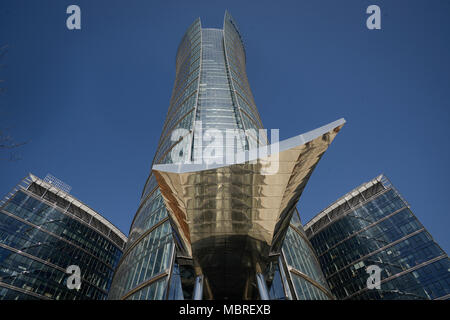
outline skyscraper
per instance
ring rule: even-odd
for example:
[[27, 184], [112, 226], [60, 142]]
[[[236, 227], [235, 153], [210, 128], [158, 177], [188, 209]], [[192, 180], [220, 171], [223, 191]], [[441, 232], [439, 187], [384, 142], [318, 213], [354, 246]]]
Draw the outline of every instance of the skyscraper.
[[[334, 295], [339, 299], [450, 299], [450, 261], [447, 255], [434, 240], [412, 212], [408, 204], [385, 176], [381, 175], [369, 182], [363, 184], [345, 195], [320, 213], [305, 225], [306, 232], [316, 252], [328, 283]], [[370, 288], [367, 281], [372, 272], [367, 272], [369, 266], [377, 266], [381, 272], [379, 288]]]
[[[114, 276], [110, 299], [253, 299], [285, 298], [324, 299], [331, 297], [317, 262], [312, 258], [302, 254], [313, 255], [300, 226], [297, 230], [291, 220], [296, 211], [295, 206], [315, 166], [345, 122], [341, 119], [315, 130], [278, 143], [276, 134], [271, 133], [271, 143], [263, 128], [246, 75], [246, 54], [241, 35], [233, 18], [226, 12], [222, 29], [202, 28], [200, 18], [193, 22], [181, 40], [176, 57], [176, 77], [169, 108], [150, 173], [143, 190], [140, 204], [131, 226], [128, 244]], [[299, 254], [282, 249], [286, 232], [290, 243], [298, 244]], [[289, 259], [290, 265], [286, 264], [285, 257]]]
[[[126, 242], [126, 237], [108, 221], [96, 212], [69, 194], [66, 185], [50, 175], [43, 180], [31, 174], [21, 181], [0, 203], [0, 300], [40, 299], [45, 300], [106, 300], [111, 283], [114, 270], [119, 260]], [[70, 266], [78, 266], [80, 273], [80, 288], [76, 288], [76, 280], [73, 281], [74, 286], [67, 286], [73, 282], [69, 278], [74, 270], [66, 270]]]

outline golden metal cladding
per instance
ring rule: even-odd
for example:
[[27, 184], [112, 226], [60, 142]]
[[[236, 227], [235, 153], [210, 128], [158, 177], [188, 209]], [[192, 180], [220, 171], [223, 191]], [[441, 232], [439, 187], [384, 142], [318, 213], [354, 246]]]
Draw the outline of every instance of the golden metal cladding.
[[257, 270], [263, 271], [268, 261], [279, 253], [294, 209], [314, 168], [334, 138], [345, 122], [341, 119], [325, 126], [299, 136], [280, 142], [278, 152], [268, 148], [267, 156], [253, 157], [247, 150], [241, 157], [248, 160], [226, 165], [198, 165], [190, 163], [180, 164], [154, 165], [153, 171], [166, 204], [171, 222], [182, 244], [178, 254], [193, 259], [194, 265], [205, 274], [215, 298], [254, 298], [255, 294], [248, 282], [254, 280], [254, 275]]

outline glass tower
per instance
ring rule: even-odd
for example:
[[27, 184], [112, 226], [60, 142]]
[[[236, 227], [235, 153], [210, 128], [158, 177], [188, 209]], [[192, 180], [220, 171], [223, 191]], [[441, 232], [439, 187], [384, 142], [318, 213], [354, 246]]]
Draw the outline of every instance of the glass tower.
[[[450, 261], [447, 255], [434, 240], [412, 212], [408, 204], [391, 184], [385, 176], [381, 175], [350, 192], [321, 212], [305, 225], [306, 233], [316, 252], [330, 288], [337, 299], [450, 299]], [[373, 265], [380, 267], [380, 288], [368, 288], [367, 281], [369, 274], [367, 268]]]
[[[31, 174], [20, 182], [0, 203], [0, 300], [36, 299], [47, 300], [101, 300], [106, 299], [111, 283], [114, 270], [117, 265], [126, 242], [126, 237], [115, 227], [96, 212], [69, 194], [63, 184], [57, 179], [42, 180]], [[79, 289], [70, 289], [67, 285], [70, 274], [66, 273], [67, 268], [74, 265], [79, 267], [81, 284]]]
[[[128, 242], [115, 274], [109, 299], [255, 299], [326, 299], [331, 297], [317, 262], [301, 227], [289, 226], [296, 204], [313, 169], [345, 121], [341, 119], [330, 124], [280, 144], [279, 158], [284, 175], [263, 176], [261, 158], [255, 158], [253, 163], [245, 162], [214, 166], [205, 163], [229, 154], [249, 157], [250, 151], [269, 146], [268, 136], [263, 128], [246, 75], [246, 55], [241, 35], [233, 18], [226, 11], [222, 29], [202, 28], [199, 18], [186, 31], [177, 50], [175, 70], [176, 76], [168, 111], [153, 161], [152, 170], [144, 186], [139, 207], [131, 224]], [[289, 242], [303, 252], [296, 254], [291, 250], [281, 249], [287, 232]], [[233, 144], [213, 136], [226, 137], [231, 131]], [[290, 276], [295, 273], [298, 280], [291, 281]], [[272, 153], [263, 161], [271, 162]], [[214, 153], [204, 152], [213, 149]]]

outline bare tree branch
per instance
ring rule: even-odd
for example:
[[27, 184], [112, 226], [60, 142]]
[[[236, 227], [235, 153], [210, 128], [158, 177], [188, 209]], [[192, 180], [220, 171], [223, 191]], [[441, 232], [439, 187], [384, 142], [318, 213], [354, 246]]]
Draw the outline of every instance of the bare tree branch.
[[[16, 161], [22, 159], [18, 154], [14, 152], [14, 150], [28, 143], [28, 141], [22, 142], [17, 142], [12, 136], [9, 132], [11, 128], [4, 128], [0, 127], [0, 160], [12, 161]], [[5, 58], [7, 51], [8, 45], [0, 46], [0, 62]], [[5, 84], [5, 80], [0, 78], [0, 95], [4, 93], [6, 90]], [[0, 64], [0, 69], [4, 68], [4, 64]]]

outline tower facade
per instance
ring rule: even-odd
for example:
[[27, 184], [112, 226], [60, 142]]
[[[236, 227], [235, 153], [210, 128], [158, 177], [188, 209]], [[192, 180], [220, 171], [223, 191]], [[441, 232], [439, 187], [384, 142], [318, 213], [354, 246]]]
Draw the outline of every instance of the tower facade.
[[[339, 299], [385, 300], [404, 299], [450, 299], [450, 261], [447, 255], [433, 239], [411, 210], [408, 204], [385, 176], [381, 175], [348, 193], [320, 213], [305, 225], [306, 233], [314, 248], [333, 294]], [[379, 286], [368, 285], [368, 277], [374, 273], [367, 268], [371, 266], [379, 270]]]
[[[27, 300], [31, 299], [50, 300], [106, 300], [111, 285], [112, 277], [126, 243], [126, 236], [99, 214], [69, 194], [67, 189], [56, 179], [41, 179], [31, 174], [21, 181], [0, 203], [0, 300]], [[73, 266], [79, 269], [79, 288], [76, 279], [70, 280], [71, 273], [76, 272]]]
[[[202, 28], [200, 19], [196, 20], [183, 36], [176, 55], [176, 76], [168, 111], [150, 173], [143, 190], [140, 204], [131, 226], [128, 244], [114, 276], [110, 299], [243, 299], [296, 298], [289, 276], [291, 270], [285, 265], [281, 268], [283, 241], [289, 229], [295, 206], [315, 166], [344, 123], [342, 119], [307, 133], [282, 142], [270, 143], [262, 125], [247, 78], [245, 48], [238, 28], [232, 17], [226, 12], [222, 29]], [[316, 298], [328, 298], [324, 281]], [[314, 286], [319, 283], [300, 272], [300, 277]], [[309, 265], [319, 273], [318, 263]]]

